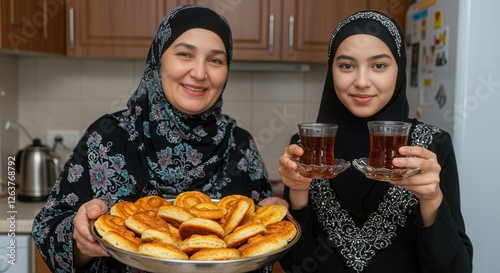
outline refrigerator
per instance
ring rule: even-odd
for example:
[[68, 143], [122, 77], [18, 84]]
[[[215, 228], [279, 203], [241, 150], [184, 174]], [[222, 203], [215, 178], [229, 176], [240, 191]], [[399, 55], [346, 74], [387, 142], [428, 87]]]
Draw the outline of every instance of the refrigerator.
[[412, 4], [407, 11], [405, 26], [405, 41], [407, 52], [408, 68], [407, 94], [410, 106], [410, 115], [430, 124], [435, 125], [451, 133], [454, 145], [460, 178], [462, 212], [465, 220], [467, 234], [471, 238], [474, 249], [473, 262], [474, 272], [483, 273], [491, 273], [498, 272], [500, 237], [500, 179], [497, 171], [500, 167], [497, 155], [500, 151], [500, 48], [499, 0], [419, 0]]

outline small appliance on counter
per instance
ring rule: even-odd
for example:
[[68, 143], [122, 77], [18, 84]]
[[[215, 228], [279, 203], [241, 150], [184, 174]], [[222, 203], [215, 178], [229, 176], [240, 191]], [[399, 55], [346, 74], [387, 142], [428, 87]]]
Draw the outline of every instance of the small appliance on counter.
[[35, 138], [32, 143], [33, 144], [18, 152], [16, 158], [16, 170], [19, 175], [20, 181], [20, 187], [18, 193], [18, 198], [20, 201], [31, 202], [40, 202], [46, 200], [60, 172], [58, 156], [47, 146], [41, 143], [40, 139]]

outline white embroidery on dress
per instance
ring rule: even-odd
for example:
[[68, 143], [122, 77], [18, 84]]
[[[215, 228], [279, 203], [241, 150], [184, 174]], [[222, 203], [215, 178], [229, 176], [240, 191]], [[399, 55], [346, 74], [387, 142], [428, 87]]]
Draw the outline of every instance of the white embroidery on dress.
[[[418, 201], [413, 192], [402, 188], [398, 186], [391, 186], [383, 198], [376, 211], [374, 211], [360, 229], [346, 210], [342, 208], [338, 199], [331, 187], [329, 180], [314, 180], [310, 187], [310, 198], [313, 209], [316, 213], [319, 222], [321, 223], [329, 241], [334, 243], [335, 247], [339, 249], [341, 254], [346, 260], [346, 265], [357, 272], [361, 272], [367, 267], [370, 260], [376, 253], [392, 244], [392, 241], [397, 234], [398, 228], [404, 226], [411, 211], [413, 206], [417, 205]], [[416, 125], [411, 134], [411, 145], [415, 146], [428, 147], [434, 139], [433, 135], [441, 132], [440, 128], [420, 123]]]

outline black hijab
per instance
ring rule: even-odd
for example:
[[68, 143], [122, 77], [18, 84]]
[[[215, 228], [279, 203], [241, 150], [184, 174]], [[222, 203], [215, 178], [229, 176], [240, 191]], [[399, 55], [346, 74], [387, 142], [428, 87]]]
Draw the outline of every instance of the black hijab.
[[[406, 96], [406, 56], [402, 32], [398, 25], [390, 18], [380, 12], [372, 11], [363, 11], [349, 16], [338, 25], [332, 34], [329, 47], [328, 58], [328, 68], [317, 121], [339, 124], [335, 146], [335, 158], [342, 158], [348, 161], [363, 157], [368, 157], [370, 143], [367, 122], [371, 120], [393, 120], [408, 121], [409, 108]], [[340, 43], [348, 37], [357, 34], [368, 34], [379, 38], [389, 47], [398, 65], [398, 74], [393, 96], [386, 106], [373, 116], [366, 118], [361, 118], [354, 115], [344, 106], [337, 96], [334, 87], [332, 71], [333, 59]], [[341, 203], [353, 216], [362, 221], [373, 211], [389, 187], [387, 183], [374, 181], [367, 178], [360, 172], [353, 167], [351, 167], [332, 180], [332, 185]]]
[[217, 13], [206, 7], [189, 5], [176, 8], [167, 15], [159, 27], [150, 48], [143, 77], [138, 88], [128, 102], [128, 110], [113, 116], [119, 121], [119, 126], [127, 130], [129, 139], [141, 153], [137, 164], [143, 164], [137, 168], [149, 171], [141, 173], [143, 177], [138, 179], [136, 188], [143, 194], [150, 194], [174, 196], [186, 190], [202, 190], [214, 197], [220, 196], [220, 191], [222, 187], [232, 180], [226, 170], [231, 154], [237, 154], [233, 133], [236, 127], [236, 121], [230, 117], [222, 114], [222, 94], [212, 107], [203, 113], [192, 115], [183, 113], [171, 105], [167, 100], [164, 94], [161, 81], [161, 58], [166, 49], [184, 32], [193, 28], [201, 28], [209, 30], [218, 35], [224, 44], [227, 56], [228, 71], [232, 56], [232, 40], [230, 28], [226, 20]]

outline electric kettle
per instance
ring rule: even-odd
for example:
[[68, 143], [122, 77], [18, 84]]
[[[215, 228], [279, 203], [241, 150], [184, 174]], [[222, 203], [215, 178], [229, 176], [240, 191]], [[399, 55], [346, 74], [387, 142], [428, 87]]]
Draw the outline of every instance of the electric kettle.
[[35, 138], [32, 143], [33, 144], [18, 152], [16, 156], [16, 170], [19, 175], [20, 181], [20, 188], [18, 194], [18, 198], [20, 201], [31, 202], [37, 202], [46, 201], [47, 198], [59, 174], [59, 160], [57, 156], [48, 146], [42, 145], [40, 139]]

